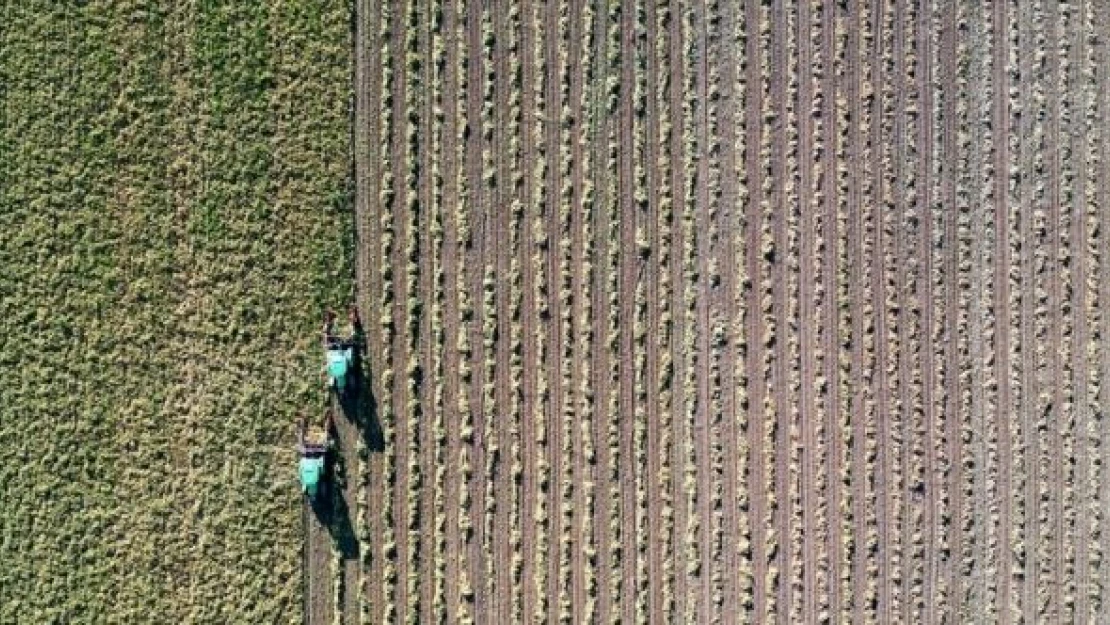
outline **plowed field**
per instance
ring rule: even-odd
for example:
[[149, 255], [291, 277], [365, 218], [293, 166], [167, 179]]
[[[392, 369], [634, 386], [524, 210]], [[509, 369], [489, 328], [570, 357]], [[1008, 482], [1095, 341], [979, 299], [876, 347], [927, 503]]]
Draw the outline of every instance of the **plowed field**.
[[1108, 497], [1103, 481], [1106, 351], [1108, 184], [1106, 6], [1099, 2], [795, 2], [520, 0], [394, 0], [364, 5], [358, 17], [357, 145], [359, 300], [370, 320], [374, 394], [386, 445], [362, 467], [369, 485], [361, 521], [368, 530], [361, 604], [368, 622], [616, 621], [629, 622], [979, 622], [1103, 620]]

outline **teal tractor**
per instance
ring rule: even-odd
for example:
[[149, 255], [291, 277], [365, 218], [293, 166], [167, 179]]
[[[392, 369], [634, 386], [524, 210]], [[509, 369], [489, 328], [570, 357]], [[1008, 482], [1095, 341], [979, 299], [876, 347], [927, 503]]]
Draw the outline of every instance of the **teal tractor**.
[[324, 497], [326, 486], [327, 457], [332, 445], [332, 413], [328, 409], [322, 426], [310, 426], [303, 417], [300, 421], [298, 446], [299, 458], [298, 473], [303, 493], [311, 505], [316, 506]]
[[352, 305], [348, 314], [349, 327], [343, 336], [336, 330], [336, 314], [330, 310], [326, 312], [323, 333], [323, 343], [325, 351], [325, 384], [329, 390], [334, 390], [341, 399], [347, 397], [354, 389], [356, 381], [354, 373], [357, 367], [358, 352], [362, 338], [362, 328], [357, 309]]

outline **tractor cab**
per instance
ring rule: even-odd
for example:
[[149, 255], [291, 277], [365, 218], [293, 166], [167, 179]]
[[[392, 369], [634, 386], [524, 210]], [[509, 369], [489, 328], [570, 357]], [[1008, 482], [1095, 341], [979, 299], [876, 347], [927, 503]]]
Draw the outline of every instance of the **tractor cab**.
[[302, 492], [311, 500], [315, 500], [320, 489], [319, 485], [321, 477], [324, 471], [324, 459], [322, 454], [317, 456], [302, 456], [299, 463], [299, 476], [302, 488]]
[[350, 347], [344, 347], [338, 344], [333, 344], [327, 349], [326, 356], [326, 365], [329, 384], [330, 387], [341, 393], [346, 389], [348, 379], [348, 371], [351, 363], [352, 355], [352, 351]]

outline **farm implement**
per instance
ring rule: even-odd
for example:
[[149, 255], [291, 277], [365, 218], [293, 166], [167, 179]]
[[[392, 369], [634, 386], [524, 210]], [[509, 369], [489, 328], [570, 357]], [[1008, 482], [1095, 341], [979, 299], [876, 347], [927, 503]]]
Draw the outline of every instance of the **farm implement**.
[[310, 424], [302, 417], [299, 424], [298, 450], [299, 456], [298, 474], [303, 492], [312, 506], [316, 507], [325, 495], [329, 452], [333, 446], [333, 410], [327, 409], [322, 424]]

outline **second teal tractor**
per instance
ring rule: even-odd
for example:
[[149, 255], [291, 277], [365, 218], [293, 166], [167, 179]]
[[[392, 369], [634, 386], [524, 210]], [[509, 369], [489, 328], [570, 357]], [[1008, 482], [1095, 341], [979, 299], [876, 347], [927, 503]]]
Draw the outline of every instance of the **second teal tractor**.
[[323, 332], [323, 343], [325, 351], [325, 382], [328, 390], [334, 390], [341, 399], [347, 397], [354, 389], [356, 381], [354, 373], [357, 367], [358, 350], [362, 340], [362, 330], [357, 308], [351, 306], [348, 315], [348, 326], [341, 335], [336, 327], [337, 314], [332, 310], [326, 311]]

